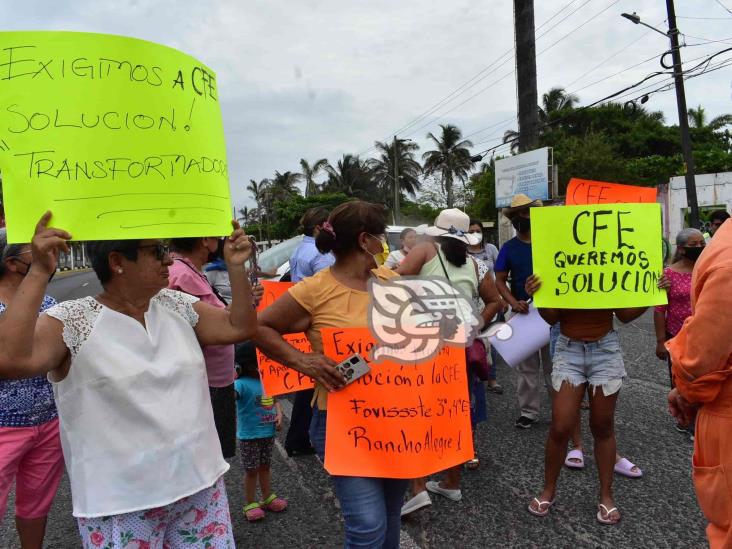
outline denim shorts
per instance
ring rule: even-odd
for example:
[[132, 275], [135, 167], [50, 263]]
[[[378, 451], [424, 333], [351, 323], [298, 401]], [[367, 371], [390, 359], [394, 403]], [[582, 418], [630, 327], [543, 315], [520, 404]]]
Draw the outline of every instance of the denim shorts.
[[596, 342], [584, 342], [580, 340], [571, 340], [561, 333], [557, 339], [553, 361], [552, 382], [554, 390], [558, 392], [564, 380], [573, 386], [588, 384], [593, 388], [602, 387], [604, 396], [610, 396], [619, 390], [626, 375], [618, 333], [612, 330]]

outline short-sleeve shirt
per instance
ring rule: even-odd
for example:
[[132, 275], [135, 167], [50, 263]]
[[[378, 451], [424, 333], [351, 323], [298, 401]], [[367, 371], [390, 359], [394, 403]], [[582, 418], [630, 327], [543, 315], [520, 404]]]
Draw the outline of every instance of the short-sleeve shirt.
[[666, 326], [665, 327], [667, 333], [672, 336], [677, 335], [683, 325], [684, 321], [692, 314], [691, 301], [691, 295], [692, 273], [681, 273], [673, 270], [667, 267], [664, 272], [671, 285], [667, 292], [668, 301], [668, 305], [657, 306], [655, 310], [665, 315]]
[[[311, 315], [311, 323], [306, 333], [314, 352], [322, 352], [323, 348], [320, 328], [330, 328], [366, 327], [368, 323], [368, 308], [370, 297], [369, 292], [352, 289], [338, 282], [332, 274], [330, 268], [326, 268], [315, 275], [303, 280], [289, 289], [289, 294]], [[320, 410], [325, 410], [327, 406], [327, 392], [319, 383], [315, 388], [315, 400]], [[399, 276], [393, 271], [383, 266], [372, 270], [372, 274], [380, 279], [387, 279]]]
[[[0, 380], [0, 427], [33, 427], [49, 422], [57, 417], [57, 411], [54, 400], [52, 387], [44, 375], [23, 379]], [[40, 309], [41, 313], [56, 305], [56, 300], [49, 296], [45, 296]], [[4, 312], [6, 307], [5, 303], [0, 303], [0, 315]]]
[[237, 393], [236, 405], [237, 413], [237, 438], [241, 440], [247, 440], [273, 437], [275, 433], [276, 413], [274, 397], [264, 396], [262, 385], [259, 379], [244, 377], [240, 377], [235, 381], [234, 386]]
[[494, 245], [490, 243], [486, 243], [480, 251], [476, 252], [468, 250], [468, 253], [475, 259], [483, 261], [491, 272], [495, 270], [495, 263], [497, 259], [498, 255], [498, 250]]
[[334, 263], [335, 259], [332, 254], [322, 254], [317, 248], [315, 244], [315, 239], [311, 236], [304, 236], [303, 240], [290, 258], [291, 282], [298, 282], [313, 275]]
[[[208, 279], [188, 260], [184, 258], [177, 258], [169, 268], [169, 289], [178, 290], [190, 295], [197, 297], [203, 302], [223, 310], [227, 306], [217, 297]], [[234, 359], [234, 345], [211, 345], [202, 347], [207, 369], [209, 387], [226, 387], [232, 384], [235, 378]]]
[[500, 249], [495, 265], [495, 272], [505, 272], [510, 274], [510, 282], [511, 292], [517, 300], [528, 300], [529, 296], [525, 290], [525, 285], [527, 278], [533, 274], [533, 270], [531, 244], [514, 237], [506, 242]]

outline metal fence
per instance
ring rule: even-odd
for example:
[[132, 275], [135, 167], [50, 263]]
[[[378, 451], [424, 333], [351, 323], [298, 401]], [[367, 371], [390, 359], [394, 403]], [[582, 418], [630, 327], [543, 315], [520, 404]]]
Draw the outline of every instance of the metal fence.
[[[70, 253], [60, 253], [57, 269], [59, 271], [65, 271], [91, 268], [91, 263], [88, 255], [86, 251], [86, 243], [82, 242], [74, 242], [70, 244]], [[262, 252], [271, 248], [282, 241], [280, 240], [267, 240], [265, 241], [256, 242], [259, 251]]]

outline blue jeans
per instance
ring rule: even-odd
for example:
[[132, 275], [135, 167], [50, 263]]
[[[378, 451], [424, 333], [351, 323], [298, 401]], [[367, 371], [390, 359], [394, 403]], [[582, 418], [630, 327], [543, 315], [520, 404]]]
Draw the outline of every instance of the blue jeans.
[[[380, 478], [336, 476], [332, 475], [336, 495], [339, 500], [345, 523], [345, 548], [398, 549], [400, 544], [400, 516], [405, 492], [408, 486], [409, 480]], [[319, 457], [324, 461], [327, 412], [318, 410], [315, 406], [310, 429], [310, 439]]]

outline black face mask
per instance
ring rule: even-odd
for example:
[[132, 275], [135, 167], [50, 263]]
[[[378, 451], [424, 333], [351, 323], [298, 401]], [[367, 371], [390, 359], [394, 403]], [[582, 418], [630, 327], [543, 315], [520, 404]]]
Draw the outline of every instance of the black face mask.
[[688, 259], [692, 261], [696, 261], [704, 249], [702, 245], [701, 247], [681, 247], [684, 251], [684, 256]]
[[519, 216], [512, 218], [512, 224], [516, 231], [520, 233], [524, 233], [529, 232], [531, 227], [530, 223], [530, 219]]

